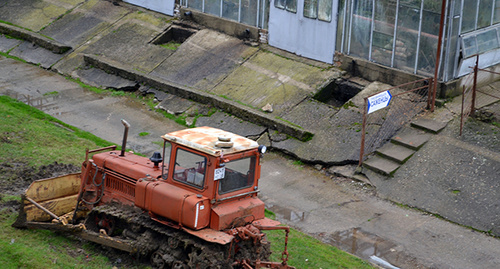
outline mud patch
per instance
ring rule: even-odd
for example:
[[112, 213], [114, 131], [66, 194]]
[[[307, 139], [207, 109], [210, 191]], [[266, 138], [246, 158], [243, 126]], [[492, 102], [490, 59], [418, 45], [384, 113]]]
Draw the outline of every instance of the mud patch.
[[29, 166], [25, 163], [21, 163], [4, 163], [0, 164], [0, 193], [8, 195], [19, 195], [35, 180], [54, 177], [70, 173], [78, 172], [80, 168], [71, 164], [62, 164], [55, 162], [51, 164], [42, 166], [38, 168], [31, 166]]

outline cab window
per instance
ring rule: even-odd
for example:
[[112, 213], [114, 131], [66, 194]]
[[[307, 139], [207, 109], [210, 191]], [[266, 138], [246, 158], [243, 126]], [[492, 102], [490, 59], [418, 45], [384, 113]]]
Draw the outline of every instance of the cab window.
[[206, 170], [206, 157], [197, 154], [181, 149], [177, 149], [175, 161], [174, 173], [173, 178], [175, 180], [201, 189], [204, 185]]
[[219, 180], [219, 194], [229, 193], [240, 189], [247, 188], [253, 185], [254, 181], [255, 173], [255, 169], [256, 157], [250, 157], [231, 161], [225, 164], [225, 170], [224, 177]]
[[168, 168], [170, 161], [171, 147], [171, 143], [167, 141], [164, 141], [163, 156], [162, 173], [162, 177], [163, 179], [167, 179], [168, 175]]

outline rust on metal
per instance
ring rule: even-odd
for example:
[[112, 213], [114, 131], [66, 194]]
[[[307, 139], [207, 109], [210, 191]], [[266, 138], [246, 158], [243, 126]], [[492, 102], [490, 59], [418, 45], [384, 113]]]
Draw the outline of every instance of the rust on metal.
[[191, 229], [183, 228], [184, 231], [190, 234], [202, 239], [206, 241], [220, 244], [224, 245], [230, 243], [234, 238], [235, 237], [231, 235], [224, 232], [218, 231], [208, 228], [196, 231]]
[[[25, 212], [27, 221], [50, 221], [52, 218], [63, 215], [73, 210], [77, 199], [77, 195], [80, 187], [80, 178], [78, 173], [34, 181], [25, 192], [24, 212]], [[47, 212], [50, 212], [54, 215], [51, 215]]]
[[[258, 148], [258, 143], [252, 140], [235, 134], [211, 127], [199, 127], [197, 128], [187, 129], [174, 132], [162, 136], [165, 140], [169, 141], [202, 151], [209, 154], [217, 157], [223, 154], [229, 154], [248, 150]], [[216, 144], [222, 140], [218, 139], [222, 137], [223, 142], [227, 143], [229, 139], [233, 143], [231, 147], [226, 147], [227, 144], [223, 144], [225, 147], [218, 147]]]

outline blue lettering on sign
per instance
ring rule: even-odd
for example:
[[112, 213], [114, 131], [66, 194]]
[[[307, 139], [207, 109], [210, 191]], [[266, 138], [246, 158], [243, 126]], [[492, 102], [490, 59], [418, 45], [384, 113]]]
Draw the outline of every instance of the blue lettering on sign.
[[392, 98], [392, 96], [389, 91], [385, 91], [375, 95], [368, 98], [368, 103], [367, 114], [369, 114], [380, 109], [388, 106]]

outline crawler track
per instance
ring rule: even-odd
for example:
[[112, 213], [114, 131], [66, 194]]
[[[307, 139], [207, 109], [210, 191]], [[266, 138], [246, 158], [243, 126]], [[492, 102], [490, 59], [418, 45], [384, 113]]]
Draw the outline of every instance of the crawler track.
[[235, 262], [246, 260], [254, 261], [258, 260], [267, 261], [271, 253], [270, 244], [265, 238], [260, 242], [255, 243], [251, 240], [241, 240], [237, 238], [230, 244], [222, 245], [205, 241], [180, 230], [163, 225], [153, 220], [145, 213], [133, 207], [116, 204], [107, 204], [93, 208], [87, 216], [85, 223], [87, 229], [97, 232], [104, 230], [110, 236], [131, 241], [135, 251], [132, 253], [141, 258], [150, 258], [151, 263], [154, 268], [174, 268], [178, 269], [197, 268], [216, 268], [220, 269], [229, 268], [240, 268]]

